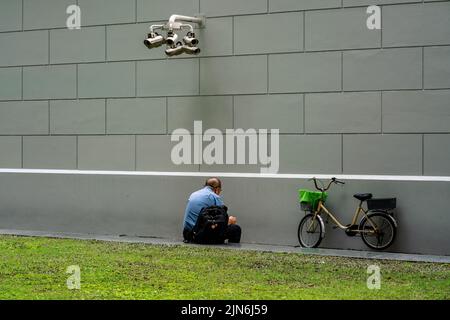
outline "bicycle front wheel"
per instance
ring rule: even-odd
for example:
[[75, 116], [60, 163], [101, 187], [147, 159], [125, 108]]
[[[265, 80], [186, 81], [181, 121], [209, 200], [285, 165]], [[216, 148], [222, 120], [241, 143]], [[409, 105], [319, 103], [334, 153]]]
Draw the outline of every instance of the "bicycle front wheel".
[[389, 215], [385, 213], [381, 212], [374, 212], [376, 213], [371, 213], [362, 219], [359, 228], [361, 231], [361, 236], [364, 243], [370, 248], [378, 250], [382, 250], [388, 248], [393, 242], [395, 238], [397, 229], [396, 223], [394, 219]]
[[298, 238], [301, 246], [308, 248], [314, 248], [318, 246], [322, 240], [323, 236], [323, 226], [317, 215], [315, 218], [313, 214], [307, 214], [300, 222], [298, 229]]

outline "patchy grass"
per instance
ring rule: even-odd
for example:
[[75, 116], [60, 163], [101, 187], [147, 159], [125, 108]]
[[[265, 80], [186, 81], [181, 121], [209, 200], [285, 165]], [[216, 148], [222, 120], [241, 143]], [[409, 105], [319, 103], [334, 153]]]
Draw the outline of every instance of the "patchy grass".
[[[207, 247], [177, 246], [167, 246], [58, 239], [0, 236], [0, 299], [450, 299], [450, 264], [441, 264], [355, 259], [294, 254], [229, 250]], [[66, 285], [67, 278], [66, 267], [77, 264], [81, 270], [81, 290], [69, 290]], [[366, 285], [367, 277], [367, 266], [377, 264], [381, 270], [381, 290], [369, 290]]]

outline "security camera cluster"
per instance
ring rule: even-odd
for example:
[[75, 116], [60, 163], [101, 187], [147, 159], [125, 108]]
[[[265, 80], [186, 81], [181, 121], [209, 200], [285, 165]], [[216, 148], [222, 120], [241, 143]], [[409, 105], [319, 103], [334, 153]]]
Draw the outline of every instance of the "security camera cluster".
[[182, 41], [177, 41], [179, 37], [173, 30], [169, 30], [166, 37], [165, 37], [157, 32], [153, 32], [153, 31], [149, 33], [147, 39], [144, 40], [144, 43], [149, 49], [158, 47], [164, 44], [167, 46], [165, 52], [167, 56], [174, 56], [179, 55], [183, 53], [189, 54], [196, 55], [200, 53], [200, 48], [197, 47], [199, 41], [196, 37], [194, 32], [190, 31], [182, 38]]
[[[161, 46], [166, 43], [166, 48], [165, 52], [167, 56], [176, 56], [184, 53], [192, 55], [196, 55], [200, 53], [200, 49], [198, 47], [199, 40], [195, 36], [193, 25], [182, 23], [183, 22], [192, 22], [198, 24], [199, 28], [203, 28], [205, 25], [205, 17], [201, 15], [194, 17], [179, 15], [175, 14], [170, 16], [169, 20], [167, 24], [150, 26], [150, 32], [144, 42], [144, 43], [149, 49]], [[189, 29], [189, 30], [183, 38], [178, 42], [179, 35], [173, 31], [175, 30]], [[163, 31], [167, 29], [167, 33], [165, 37], [154, 30], [159, 30]]]

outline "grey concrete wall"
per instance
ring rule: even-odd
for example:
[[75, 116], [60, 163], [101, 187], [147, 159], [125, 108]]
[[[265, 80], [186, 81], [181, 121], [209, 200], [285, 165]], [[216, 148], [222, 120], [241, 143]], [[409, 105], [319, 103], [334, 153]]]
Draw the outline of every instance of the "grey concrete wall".
[[[183, 213], [187, 197], [205, 181], [203, 177], [173, 177], [149, 176], [31, 174], [15, 173], [11, 174], [0, 174], [0, 202], [2, 206], [0, 213], [0, 229], [9, 229], [79, 233], [125, 235], [181, 239]], [[448, 201], [450, 194], [448, 183], [437, 182], [363, 181], [347, 181], [345, 187], [336, 187], [331, 190], [327, 206], [345, 223], [350, 223], [358, 202], [351, 197], [355, 192], [372, 192], [379, 197], [397, 196], [398, 206], [395, 216], [399, 224], [397, 239], [389, 251], [400, 252], [450, 255], [450, 222], [448, 218]], [[297, 199], [297, 189], [311, 186], [311, 182], [297, 179], [235, 178], [223, 178], [224, 199], [231, 213], [236, 215], [243, 230], [242, 242], [288, 245], [298, 245], [297, 227], [304, 214], [300, 209]], [[321, 246], [331, 248], [368, 249], [359, 237], [348, 238], [341, 229], [333, 229], [331, 223], [326, 225], [326, 234]]]
[[[0, 0], [0, 168], [78, 169], [84, 170], [200, 171], [257, 172], [259, 168], [253, 165], [174, 165], [170, 160], [170, 132], [181, 127], [191, 129], [194, 120], [203, 120], [205, 128], [280, 128], [280, 172], [317, 174], [450, 175], [450, 1], [392, 0], [90, 0]], [[4, 227], [22, 226], [25, 204], [34, 209], [35, 224], [24, 224], [26, 228], [61, 227], [74, 216], [87, 214], [95, 221], [109, 206], [119, 219], [127, 212], [148, 212], [147, 201], [130, 202], [124, 208], [102, 200], [90, 207], [83, 190], [91, 188], [93, 197], [106, 199], [110, 192], [139, 193], [149, 190], [162, 196], [164, 183], [154, 178], [119, 178], [121, 189], [103, 191], [105, 177], [61, 177], [2, 175], [0, 187], [8, 196], [1, 195], [0, 222]], [[415, 220], [401, 221], [405, 224], [415, 221], [427, 230], [447, 228], [441, 232], [431, 232], [428, 237], [440, 237], [441, 241], [426, 240], [422, 251], [448, 253], [448, 197], [436, 198], [435, 190], [450, 191], [449, 183], [365, 182], [355, 183], [355, 189], [390, 190], [398, 196], [400, 203], [414, 201], [417, 192], [430, 203], [437, 200], [439, 210], [429, 210], [424, 221], [418, 206], [413, 207]], [[202, 52], [199, 57], [185, 56], [167, 59], [162, 48], [148, 50], [142, 43], [150, 24], [166, 20], [173, 13], [192, 15], [200, 12], [207, 13], [207, 28], [198, 31]], [[273, 192], [272, 201], [280, 205], [278, 210], [284, 225], [267, 218], [262, 230], [274, 230], [273, 243], [293, 242], [287, 231], [298, 217], [294, 181], [259, 180], [255, 187], [250, 179], [231, 179], [227, 199], [240, 213], [245, 211], [240, 195], [231, 193], [235, 189], [282, 188], [287, 192]], [[79, 4], [82, 11], [82, 30], [66, 30], [66, 7], [71, 4]], [[374, 4], [382, 7], [382, 30], [367, 30], [366, 25], [366, 7]], [[185, 185], [178, 195], [183, 198], [198, 184], [196, 179], [178, 178], [178, 183]], [[397, 245], [396, 250], [415, 251], [411, 230]], [[8, 186], [29, 183], [41, 194], [37, 204], [31, 188], [25, 193]], [[137, 220], [127, 219], [128, 232], [151, 231]], [[163, 216], [167, 209], [157, 200], [150, 216]], [[53, 182], [59, 185], [58, 192], [72, 189], [71, 195], [48, 198], [53, 193]], [[259, 233], [248, 226], [245, 240], [260, 242]], [[256, 193], [248, 199], [250, 207], [259, 202], [266, 205], [268, 200]], [[63, 212], [52, 223], [49, 212]], [[179, 223], [179, 217], [172, 213], [171, 223]], [[332, 237], [323, 245], [335, 246]], [[348, 240], [337, 238], [345, 247]], [[53, 200], [55, 208], [48, 210]], [[343, 209], [351, 203], [344, 202]]]

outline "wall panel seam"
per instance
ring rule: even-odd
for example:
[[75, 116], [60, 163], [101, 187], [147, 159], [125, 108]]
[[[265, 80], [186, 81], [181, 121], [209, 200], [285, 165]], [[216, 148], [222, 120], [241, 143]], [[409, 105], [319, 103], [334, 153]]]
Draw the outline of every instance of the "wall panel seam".
[[422, 57], [421, 56], [422, 60], [421, 58], [422, 66], [422, 70], [421, 68], [422, 74], [422, 90], [426, 89], [425, 88], [424, 83], [425, 85], [425, 59], [424, 54], [425, 49], [426, 48], [422, 47], [422, 53], [421, 51]]
[[48, 102], [48, 135], [51, 135], [51, 104], [49, 99]]
[[[199, 94], [188, 95], [184, 94], [168, 96], [169, 98], [196, 97], [212, 97], [235, 96], [245, 96], [252, 95], [256, 96], [267, 95], [281, 95], [304, 94], [317, 94], [340, 93], [340, 90], [327, 90], [323, 91], [285, 91], [281, 92], [259, 93], [233, 93]], [[342, 93], [361, 93], [368, 92], [366, 93], [381, 92], [413, 92], [422, 91], [426, 92], [441, 91], [446, 91], [450, 90], [450, 87], [444, 88], [427, 88], [423, 90], [420, 88], [376, 89], [347, 90]], [[81, 97], [76, 100], [108, 99], [112, 98], [116, 99], [137, 98], [143, 98], [147, 99], [156, 98], [165, 98], [166, 95], [143, 95], [138, 97], [130, 96], [123, 96], [107, 97], [103, 96], [93, 97]], [[0, 100], [0, 102], [16, 102], [21, 101], [25, 102], [42, 101], [68, 101], [75, 99], [73, 98], [61, 98], [32, 98], [20, 100], [14, 99], [8, 99]]]
[[169, 101], [168, 103], [169, 98], [167, 97], [165, 97], [165, 104], [166, 120], [166, 134], [170, 133], [169, 132]]
[[[353, 8], [361, 8], [368, 7], [370, 4], [354, 4], [356, 5], [339, 6], [335, 7], [323, 8], [297, 9], [293, 10], [269, 11], [269, 13], [292, 13], [299, 12], [330, 11], [342, 8], [342, 9]], [[123, 22], [100, 24], [87, 24], [83, 27], [113, 26], [122, 25], [126, 25], [140, 23], [151, 23], [160, 22], [165, 20], [169, 17], [161, 17], [161, 19], [153, 19], [149, 20], [137, 21], [137, 19], [130, 20], [129, 22]], [[441, 3], [450, 2], [447, 0], [440, 0], [424, 2], [423, 0], [421, 1], [413, 1], [405, 3], [400, 3], [386, 4], [378, 5], [382, 8], [384, 7], [399, 6], [408, 6], [422, 3], [427, 4]], [[245, 13], [241, 14], [237, 13], [224, 15], [217, 15], [207, 16], [207, 18], [213, 19], [234, 17], [237, 16], [248, 16], [263, 15], [268, 13], [266, 12], [260, 12], [258, 13]], [[22, 30], [25, 31], [51, 30], [62, 29], [66, 29], [66, 27], [59, 27], [37, 28], [24, 29], [24, 7], [22, 4]], [[16, 32], [12, 30], [10, 31], [0, 31], [0, 35], [2, 33]], [[135, 10], [137, 12], [137, 5]]]
[[24, 163], [24, 136], [21, 136], [21, 166], [23, 169]]
[[303, 104], [303, 111], [302, 109], [303, 115], [303, 133], [305, 136], [306, 132], [306, 94], [304, 94], [306, 93], [302, 94]]
[[137, 134], [135, 134], [134, 137], [134, 170], [137, 171]]
[[104, 130], [104, 134], [107, 135], [108, 133], [107, 119], [108, 109], [108, 99], [105, 98], [104, 101], [104, 108], [105, 112], [104, 119], [104, 126], [105, 126]]
[[[274, 55], [287, 55], [323, 53], [344, 52], [344, 53], [348, 52], [379, 51], [383, 51], [401, 49], [420, 49], [432, 47], [450, 47], [450, 43], [448, 44], [418, 45], [410, 46], [388, 47], [384, 48], [374, 47], [363, 48], [345, 49], [310, 50], [288, 51], [289, 52], [256, 53], [227, 55], [216, 55], [206, 56], [199, 58], [183, 58], [179, 61], [199, 60], [202, 59], [225, 58], [257, 56]], [[124, 59], [105, 61], [90, 61], [92, 62], [81, 61], [57, 63], [50, 63], [50, 66], [55, 66], [72, 65], [76, 64], [81, 65], [99, 64], [112, 63], [141, 62], [147, 62], [168, 60], [165, 58], [156, 58], [152, 59]], [[16, 64], [0, 66], [0, 68], [22, 67], [20, 66], [29, 67], [48, 66], [48, 63], [43, 63], [39, 64]]]

